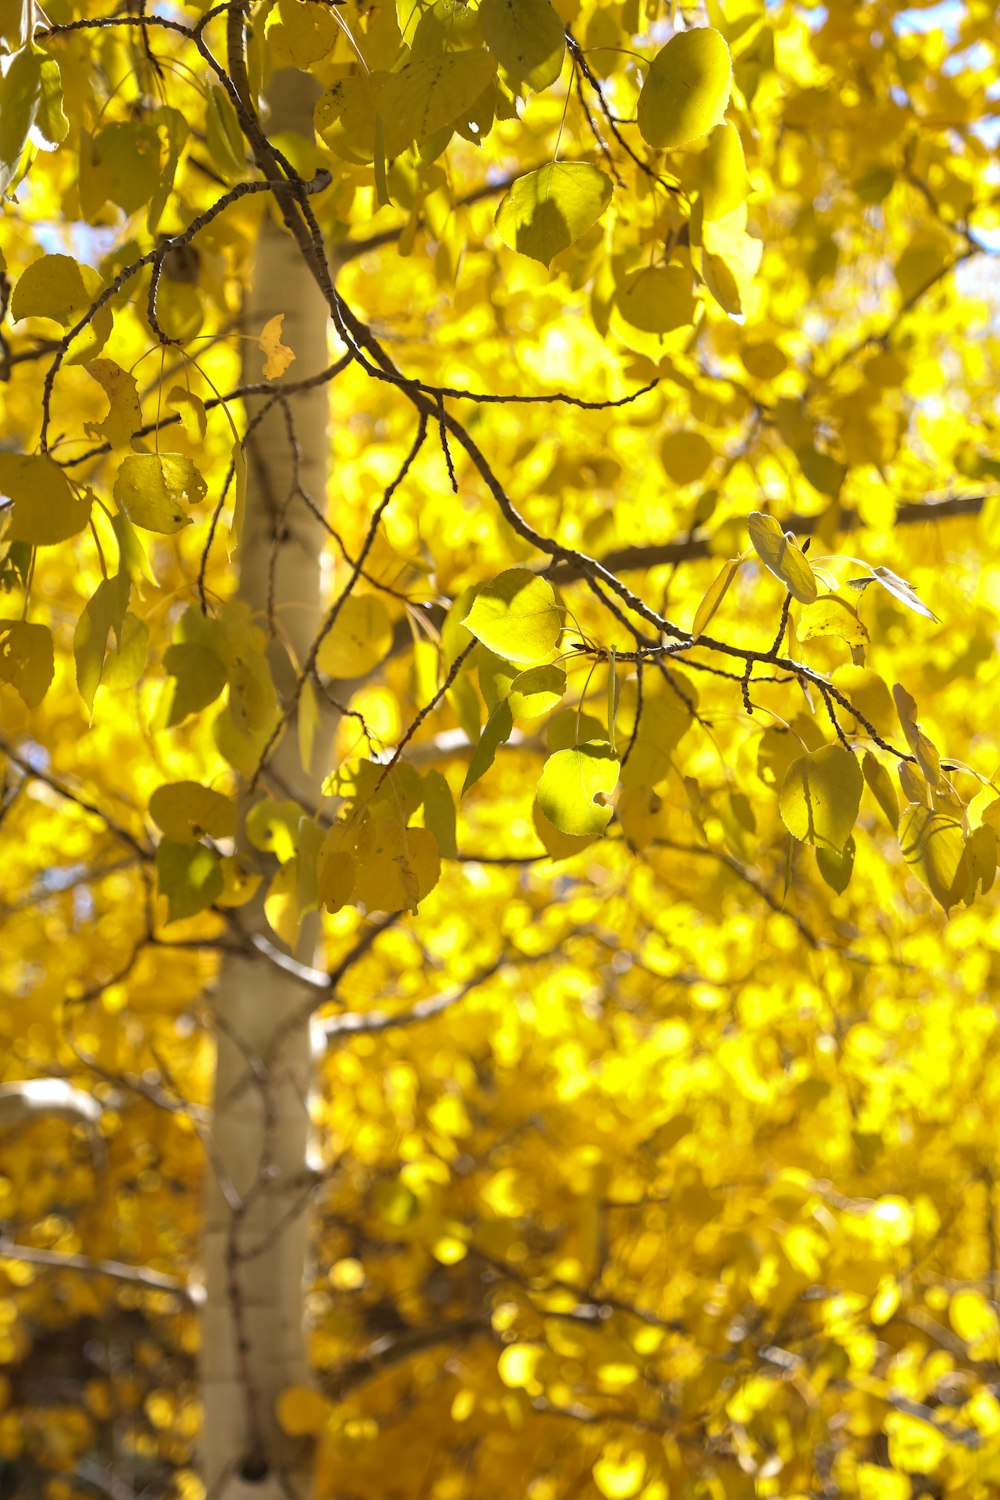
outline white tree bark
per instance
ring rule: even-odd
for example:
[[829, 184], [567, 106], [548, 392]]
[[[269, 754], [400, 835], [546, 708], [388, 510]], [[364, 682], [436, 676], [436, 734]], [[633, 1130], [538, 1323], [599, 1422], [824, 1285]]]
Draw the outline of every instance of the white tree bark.
[[[210, 1004], [217, 1037], [214, 1119], [205, 1197], [205, 1307], [201, 1369], [204, 1406], [203, 1476], [210, 1495], [231, 1500], [243, 1494], [263, 1500], [301, 1490], [309, 1455], [279, 1431], [273, 1410], [282, 1388], [307, 1382], [303, 1290], [308, 1250], [308, 1093], [310, 1085], [309, 991], [262, 958], [227, 957]], [[298, 667], [304, 659], [321, 621], [320, 559], [325, 539], [322, 528], [300, 499], [289, 499], [294, 464], [284, 415], [275, 408], [260, 422], [247, 446], [248, 488], [244, 535], [240, 553], [240, 593], [265, 629], [269, 610]], [[288, 379], [316, 374], [328, 364], [328, 310], [292, 236], [269, 214], [263, 222], [243, 327], [251, 339], [276, 313], [284, 313], [283, 339], [297, 354]], [[322, 511], [326, 502], [328, 387], [322, 385], [293, 399], [294, 423], [299, 452], [298, 481]], [[293, 722], [269, 762], [284, 784], [308, 806], [319, 800], [324, 754], [318, 743], [310, 775], [301, 766]], [[297, 129], [312, 137], [308, 79], [294, 75], [272, 95], [271, 130]], [[288, 686], [288, 659], [273, 649], [272, 669], [280, 692]], [[240, 914], [246, 931], [266, 931], [263, 912], [253, 905]], [[248, 340], [247, 379], [261, 379], [261, 355]], [[312, 962], [315, 926], [296, 950], [300, 961]]]

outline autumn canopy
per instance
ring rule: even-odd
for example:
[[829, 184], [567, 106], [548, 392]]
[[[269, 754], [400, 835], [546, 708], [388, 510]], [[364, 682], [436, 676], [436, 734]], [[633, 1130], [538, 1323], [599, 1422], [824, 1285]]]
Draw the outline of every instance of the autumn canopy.
[[223, 0], [0, 2], [0, 1496], [175, 1500], [629, 1500], [986, 1499], [1000, 1488], [1000, 918], [994, 885], [1000, 829], [1000, 409], [1000, 45], [992, 0], [703, 0]]

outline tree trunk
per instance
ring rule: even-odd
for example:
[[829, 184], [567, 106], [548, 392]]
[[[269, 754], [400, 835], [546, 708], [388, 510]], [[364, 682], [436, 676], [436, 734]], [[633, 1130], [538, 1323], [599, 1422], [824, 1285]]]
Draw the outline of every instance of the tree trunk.
[[[206, 1304], [201, 1362], [204, 1405], [203, 1476], [210, 1496], [229, 1499], [251, 1489], [256, 1500], [300, 1489], [309, 1454], [279, 1431], [273, 1410], [280, 1390], [307, 1381], [303, 1291], [308, 1249], [310, 1036], [306, 988], [264, 959], [227, 956], [211, 1004], [217, 1042], [214, 1116], [205, 1201]], [[256, 427], [247, 445], [248, 495], [240, 563], [240, 594], [266, 629], [269, 615], [299, 666], [317, 632], [321, 611], [320, 562], [324, 529], [292, 490], [293, 456], [284, 413], [276, 406]], [[261, 357], [252, 339], [275, 313], [284, 313], [283, 339], [295, 352], [294, 378], [306, 377], [326, 367], [328, 312], [295, 242], [270, 212], [264, 216], [244, 321], [247, 379], [260, 379]], [[297, 481], [322, 512], [326, 502], [328, 387], [295, 396], [294, 421], [299, 454]], [[269, 763], [284, 785], [307, 806], [319, 800], [324, 758], [317, 746], [311, 775], [302, 771], [293, 723]], [[309, 80], [298, 73], [275, 81], [270, 130], [298, 129], [312, 136]], [[289, 677], [288, 656], [272, 641], [272, 668], [280, 693]], [[240, 911], [245, 932], [268, 931], [260, 905]], [[318, 928], [308, 923], [295, 957], [311, 963]]]

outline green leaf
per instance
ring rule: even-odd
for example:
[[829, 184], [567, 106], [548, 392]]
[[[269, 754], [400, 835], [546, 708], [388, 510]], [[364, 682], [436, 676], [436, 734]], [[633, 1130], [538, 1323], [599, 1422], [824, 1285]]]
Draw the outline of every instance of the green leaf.
[[232, 799], [192, 781], [181, 781], [160, 786], [152, 794], [149, 804], [150, 814], [167, 839], [178, 844], [196, 844], [207, 836], [217, 839], [234, 837], [236, 829], [236, 809]]
[[4, 76], [0, 77], [0, 197], [5, 194], [17, 175], [23, 153], [43, 95], [42, 52], [29, 44], [14, 56]]
[[603, 827], [595, 835], [576, 837], [564, 833], [553, 824], [542, 810], [536, 797], [532, 807], [532, 819], [537, 837], [550, 858], [557, 860], [569, 858], [592, 844], [595, 838], [603, 835]]
[[899, 828], [899, 807], [895, 789], [890, 774], [878, 759], [869, 751], [865, 751], [862, 763], [862, 769], [864, 778], [894, 832]]
[[132, 454], [123, 460], [114, 484], [114, 498], [133, 524], [147, 530], [163, 534], [172, 534], [191, 524], [191, 518], [182, 511], [182, 503], [193, 505], [205, 497], [207, 487], [204, 479], [188, 456], [174, 453]]
[[164, 838], [157, 847], [156, 860], [158, 890], [168, 901], [167, 923], [192, 917], [211, 905], [223, 891], [224, 879], [219, 859], [212, 850], [200, 844], [178, 843]]
[[213, 164], [227, 180], [235, 181], [244, 178], [247, 172], [246, 149], [235, 108], [228, 96], [220, 86], [213, 84], [208, 88], [205, 98], [205, 124], [207, 148]]
[[435, 132], [450, 125], [473, 104], [495, 75], [496, 62], [484, 48], [456, 52], [440, 52], [411, 57], [386, 79], [378, 96], [378, 113], [384, 124], [386, 155], [391, 158], [397, 155], [414, 141], [419, 145]]
[[899, 842], [903, 857], [935, 899], [946, 911], [963, 898], [970, 884], [971, 872], [961, 824], [943, 812], [913, 801], [904, 808], [899, 822]]
[[198, 712], [218, 698], [227, 682], [226, 666], [217, 653], [210, 648], [193, 643], [182, 642], [170, 646], [164, 654], [163, 663], [166, 670], [175, 681], [166, 688], [164, 727], [174, 727], [192, 713]]
[[581, 162], [571, 163], [559, 162], [549, 164], [517, 179], [500, 203], [495, 220], [497, 231], [502, 241], [511, 248], [548, 266], [554, 257], [579, 239], [601, 217], [611, 200], [613, 189], [611, 179], [594, 166]]
[[122, 629], [130, 591], [127, 575], [120, 573], [111, 578], [103, 580], [82, 611], [74, 635], [74, 654], [76, 665], [78, 691], [89, 712], [92, 712], [95, 695], [103, 676], [109, 634], [113, 632], [117, 641], [121, 642]]
[[93, 140], [93, 157], [98, 166], [106, 169], [109, 178], [108, 197], [129, 216], [149, 201], [160, 176], [161, 147], [159, 134], [154, 125], [144, 120], [114, 121], [104, 126]]
[[843, 853], [825, 846], [816, 848], [816, 858], [819, 871], [825, 883], [838, 894], [842, 894], [848, 887], [853, 870], [856, 850], [855, 842], [853, 836], [848, 838]]
[[46, 626], [20, 621], [0, 620], [0, 681], [11, 684], [28, 708], [35, 708], [42, 702], [54, 676], [54, 659], [52, 635]]
[[5, 538], [10, 542], [25, 542], [35, 546], [55, 545], [76, 535], [86, 527], [90, 516], [91, 502], [89, 492], [84, 499], [76, 498], [62, 469], [46, 455], [26, 455], [0, 450], [0, 493], [14, 502]]
[[375, 594], [351, 594], [345, 598], [332, 628], [322, 641], [316, 662], [321, 671], [331, 678], [347, 679], [367, 675], [382, 661], [391, 649], [393, 640], [393, 624], [386, 607]]
[[842, 852], [853, 830], [858, 814], [863, 783], [862, 771], [855, 756], [840, 744], [823, 747], [793, 761], [786, 772], [779, 800], [781, 817], [789, 831], [800, 841]]
[[453, 859], [457, 858], [456, 813], [455, 803], [447, 780], [440, 771], [432, 770], [424, 774], [424, 824], [433, 834], [442, 858]]
[[463, 784], [462, 795], [464, 796], [469, 790], [492, 766], [497, 751], [500, 745], [506, 742], [513, 728], [513, 718], [509, 702], [505, 698], [497, 706], [487, 721], [473, 755]]
[[561, 630], [561, 617], [553, 589], [549, 583], [528, 570], [515, 568], [506, 571], [480, 589], [463, 623], [489, 649], [507, 660], [519, 663], [539, 663], [551, 656]]
[[817, 597], [817, 585], [809, 563], [790, 535], [785, 533], [775, 518], [759, 512], [752, 512], [748, 518], [748, 529], [753, 546], [766, 567], [785, 584], [794, 599], [803, 604], [811, 604]]
[[606, 802], [617, 786], [620, 766], [607, 741], [590, 741], [577, 747], [557, 752], [546, 761], [537, 789], [537, 800], [542, 811], [552, 824], [563, 833], [577, 837], [591, 837], [602, 832], [612, 817], [612, 807]]
[[533, 90], [543, 90], [557, 79], [561, 70], [565, 51], [564, 24], [549, 0], [481, 0], [478, 12], [486, 45], [515, 82], [528, 84]]
[[720, 33], [711, 28], [697, 28], [677, 34], [669, 40], [652, 61], [637, 103], [637, 122], [642, 136], [653, 147], [674, 148], [705, 135], [722, 120], [729, 101], [732, 71], [729, 48]]
[[35, 136], [43, 141], [46, 149], [53, 150], [64, 140], [69, 130], [69, 121], [64, 111], [62, 82], [59, 64], [54, 57], [44, 57], [41, 64], [41, 89], [34, 124]]

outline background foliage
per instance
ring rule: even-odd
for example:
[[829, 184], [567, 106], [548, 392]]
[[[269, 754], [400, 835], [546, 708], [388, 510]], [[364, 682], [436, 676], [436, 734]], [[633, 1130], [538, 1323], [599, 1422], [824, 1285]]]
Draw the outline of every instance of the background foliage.
[[[993, 4], [593, 4], [590, 0], [253, 6], [243, 75], [239, 7], [128, 9], [53, 0], [34, 21], [4, 3], [0, 128], [3, 234], [2, 864], [0, 1461], [8, 1494], [196, 1496], [199, 1191], [210, 1141], [213, 978], [251, 900], [266, 896], [265, 964], [293, 945], [302, 913], [323, 908], [321, 965], [302, 993], [315, 1018], [309, 1325], [317, 1388], [286, 1393], [282, 1425], [317, 1437], [317, 1493], [358, 1497], [492, 1497], [989, 1496], [1000, 1480], [997, 1162], [999, 927], [995, 907], [998, 599], [996, 20]], [[251, 395], [287, 413], [290, 477], [274, 536], [310, 508], [326, 517], [329, 614], [276, 687], [264, 648], [284, 627], [239, 601], [236, 556]], [[302, 273], [331, 277], [331, 491], [309, 497], [296, 482], [295, 349], [239, 318], [263, 214], [306, 223]], [[322, 702], [341, 712], [322, 806], [291, 803], [268, 768], [283, 729], [310, 759]], [[315, 136], [271, 132], [254, 105], [272, 70], [290, 66], [316, 82]]]

